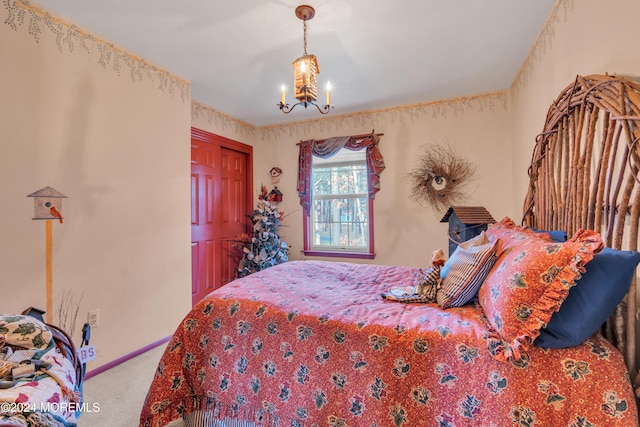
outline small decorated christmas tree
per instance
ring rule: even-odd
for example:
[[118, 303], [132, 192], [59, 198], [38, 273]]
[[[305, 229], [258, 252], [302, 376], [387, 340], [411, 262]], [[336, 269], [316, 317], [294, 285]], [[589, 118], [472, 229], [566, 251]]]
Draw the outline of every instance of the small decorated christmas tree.
[[242, 256], [238, 266], [238, 276], [243, 277], [255, 272], [260, 271], [272, 266], [288, 261], [288, 254], [289, 248], [286, 242], [280, 239], [279, 232], [280, 222], [283, 215], [277, 209], [276, 205], [269, 202], [266, 187], [263, 186], [256, 208], [248, 216], [252, 222], [252, 235], [241, 235], [240, 239], [244, 244]]

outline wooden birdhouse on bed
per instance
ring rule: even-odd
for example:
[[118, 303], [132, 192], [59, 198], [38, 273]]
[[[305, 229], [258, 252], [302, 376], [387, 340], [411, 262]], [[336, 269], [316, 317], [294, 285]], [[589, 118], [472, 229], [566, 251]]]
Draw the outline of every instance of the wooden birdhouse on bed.
[[488, 225], [496, 222], [486, 208], [477, 206], [453, 206], [448, 209], [446, 213], [440, 221], [449, 223], [448, 235], [449, 241], [449, 257], [454, 252], [458, 244], [474, 237], [487, 230]]

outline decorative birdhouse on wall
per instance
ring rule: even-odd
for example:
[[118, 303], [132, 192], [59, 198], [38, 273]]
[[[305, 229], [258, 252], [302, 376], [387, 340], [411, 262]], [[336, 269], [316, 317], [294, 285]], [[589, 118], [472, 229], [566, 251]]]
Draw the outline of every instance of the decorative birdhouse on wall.
[[268, 196], [268, 201], [271, 202], [277, 203], [282, 202], [283, 198], [283, 195], [281, 191], [276, 187], [274, 187]]
[[37, 220], [45, 220], [58, 219], [61, 223], [63, 222], [62, 211], [62, 199], [68, 197], [52, 188], [48, 186], [26, 196], [34, 198], [34, 215], [32, 219]]
[[449, 242], [449, 257], [453, 254], [459, 243], [463, 242], [472, 238], [487, 230], [488, 225], [496, 222], [486, 208], [475, 206], [455, 206], [449, 208], [440, 222], [449, 222], [449, 228], [448, 234]]

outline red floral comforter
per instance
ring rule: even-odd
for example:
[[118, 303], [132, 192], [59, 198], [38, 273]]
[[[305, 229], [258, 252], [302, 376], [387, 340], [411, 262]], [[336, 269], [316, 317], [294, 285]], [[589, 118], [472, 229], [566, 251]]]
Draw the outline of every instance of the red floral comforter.
[[497, 362], [487, 349], [487, 329], [480, 308], [472, 305], [444, 311], [433, 304], [405, 304], [383, 300], [379, 295], [391, 287], [411, 285], [415, 268], [309, 261], [288, 262], [227, 284], [196, 305], [178, 327], [161, 360], [141, 414], [140, 426], [163, 426], [174, 419], [195, 416], [231, 417], [266, 426], [539, 426], [638, 426], [636, 405], [622, 356], [606, 341], [596, 335], [579, 347], [557, 350], [534, 348], [518, 363]]

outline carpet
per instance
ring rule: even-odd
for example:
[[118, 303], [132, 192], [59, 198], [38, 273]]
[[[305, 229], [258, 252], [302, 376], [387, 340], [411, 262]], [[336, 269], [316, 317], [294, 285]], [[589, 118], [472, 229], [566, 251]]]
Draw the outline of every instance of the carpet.
[[84, 382], [84, 401], [86, 410], [79, 416], [78, 427], [136, 427], [139, 423], [140, 412], [157, 366], [166, 346], [163, 344], [140, 355], [95, 376], [88, 379]]

